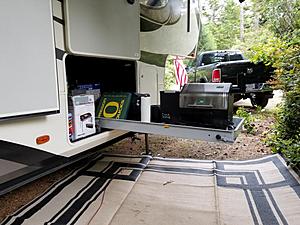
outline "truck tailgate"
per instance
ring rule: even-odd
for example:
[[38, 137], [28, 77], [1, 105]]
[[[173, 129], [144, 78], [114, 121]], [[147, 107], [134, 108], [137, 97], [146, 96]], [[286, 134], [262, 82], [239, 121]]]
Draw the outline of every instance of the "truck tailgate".
[[270, 69], [267, 67], [262, 63], [255, 64], [251, 62], [248, 60], [239, 60], [241, 61], [236, 61], [220, 63], [216, 65], [216, 68], [220, 68], [221, 70], [222, 78], [222, 82], [229, 82], [233, 84], [234, 85], [239, 85], [255, 83], [263, 83], [270, 79]]

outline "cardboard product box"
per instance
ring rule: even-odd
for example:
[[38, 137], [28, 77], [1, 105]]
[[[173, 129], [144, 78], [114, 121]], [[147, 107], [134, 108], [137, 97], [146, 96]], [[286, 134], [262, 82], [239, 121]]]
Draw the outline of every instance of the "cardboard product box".
[[85, 95], [86, 93], [86, 91], [82, 89], [73, 89], [71, 90], [70, 91], [70, 96]]
[[96, 132], [95, 123], [95, 115], [94, 96], [92, 95], [80, 95], [76, 96], [72, 96], [70, 99], [69, 106], [70, 113], [72, 113], [73, 119], [73, 128], [74, 132], [73, 136], [74, 140], [88, 136], [93, 134]]
[[91, 90], [85, 90], [85, 94], [89, 95], [93, 95], [94, 97], [94, 102], [96, 102], [100, 100], [101, 92], [100, 94], [100, 89], [95, 89]]
[[70, 90], [70, 92], [71, 96], [82, 95], [93, 95], [94, 97], [94, 102], [96, 102], [100, 100], [101, 93], [100, 88], [94, 89], [90, 89], [76, 88], [78, 89], [74, 89]]

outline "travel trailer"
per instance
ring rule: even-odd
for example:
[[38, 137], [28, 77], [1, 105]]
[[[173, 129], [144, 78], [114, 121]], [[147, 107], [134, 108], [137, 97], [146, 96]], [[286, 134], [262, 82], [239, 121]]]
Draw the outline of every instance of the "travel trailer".
[[[184, 56], [192, 53], [197, 43], [200, 31], [199, 4], [197, 0], [71, 0], [1, 0], [0, 5], [1, 16], [0, 25], [1, 38], [0, 73], [1, 78], [0, 89], [1, 103], [0, 120], [0, 194], [4, 193], [89, 155], [95, 147], [99, 148], [126, 137], [130, 131], [137, 132], [147, 131], [148, 126], [140, 130], [136, 124], [132, 128], [116, 129], [104, 129], [105, 125], [99, 127], [95, 121], [97, 106], [96, 102], [103, 93], [117, 92], [122, 93], [146, 93], [151, 95], [151, 105], [159, 105], [160, 101], [159, 92], [163, 90], [163, 80], [165, 61], [168, 54]], [[157, 131], [150, 129], [149, 133]], [[204, 131], [200, 129], [202, 136]]]

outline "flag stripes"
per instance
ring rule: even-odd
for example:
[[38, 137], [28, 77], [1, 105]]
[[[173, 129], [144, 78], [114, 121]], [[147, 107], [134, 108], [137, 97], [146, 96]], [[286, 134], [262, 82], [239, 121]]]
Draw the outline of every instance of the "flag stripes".
[[181, 87], [188, 82], [188, 78], [187, 73], [185, 69], [185, 67], [181, 58], [177, 56], [173, 59], [175, 70], [176, 84], [180, 86]]

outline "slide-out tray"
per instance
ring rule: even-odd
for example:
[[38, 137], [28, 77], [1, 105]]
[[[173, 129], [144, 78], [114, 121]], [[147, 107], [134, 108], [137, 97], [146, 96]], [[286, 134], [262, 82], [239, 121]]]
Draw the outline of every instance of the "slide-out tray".
[[99, 118], [97, 121], [98, 125], [102, 128], [114, 129], [130, 131], [140, 133], [146, 133], [159, 135], [179, 137], [179, 138], [196, 139], [213, 142], [217, 142], [217, 141], [233, 143], [241, 131], [244, 119], [238, 117], [234, 117], [233, 120], [235, 129], [230, 130], [226, 130], [211, 128], [198, 127], [178, 125], [171, 124], [157, 123], [147, 123], [139, 121], [127, 120], [117, 119]]

